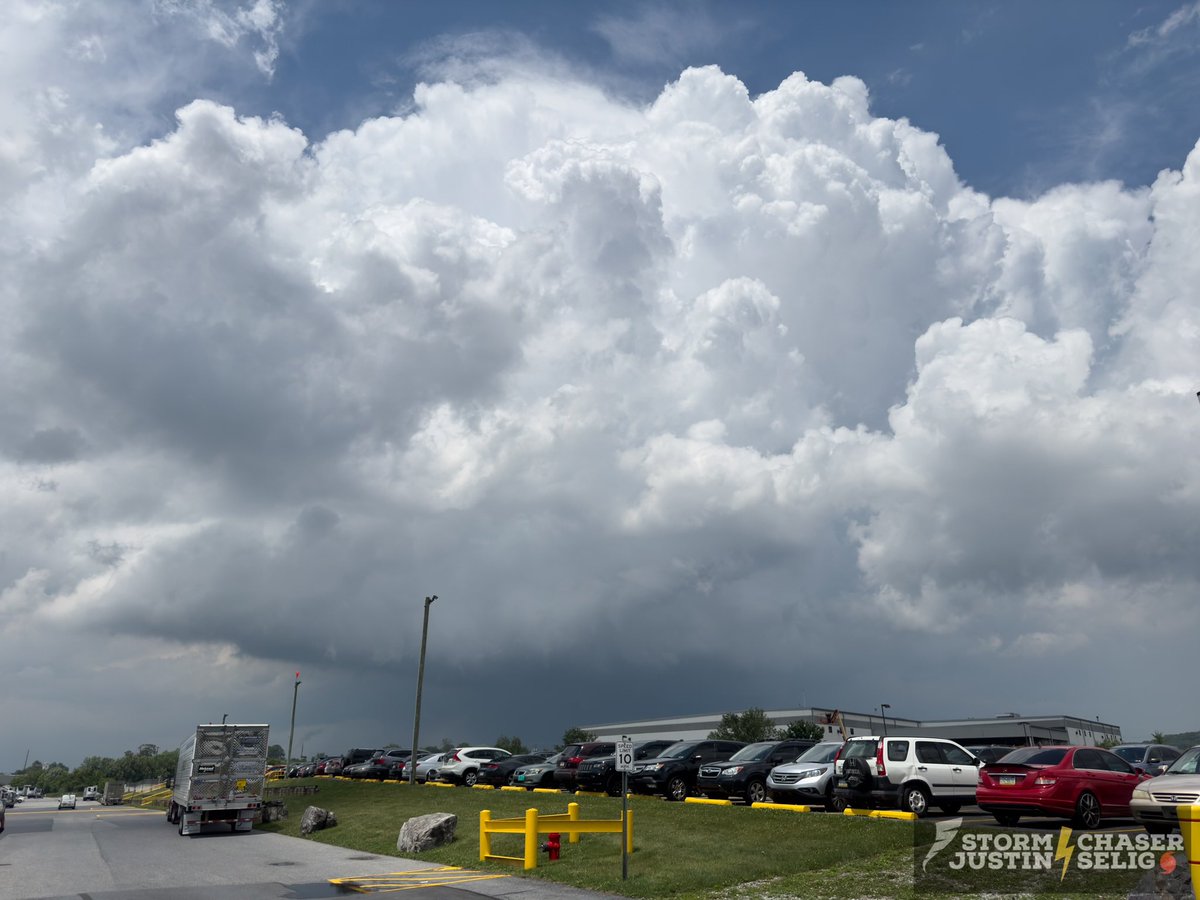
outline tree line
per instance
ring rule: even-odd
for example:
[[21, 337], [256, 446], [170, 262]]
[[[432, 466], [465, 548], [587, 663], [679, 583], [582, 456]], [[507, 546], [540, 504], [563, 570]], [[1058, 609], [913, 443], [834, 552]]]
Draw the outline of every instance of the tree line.
[[140, 744], [137, 750], [126, 750], [122, 756], [114, 758], [95, 756], [86, 757], [78, 767], [71, 769], [59, 762], [44, 763], [37, 759], [12, 777], [12, 786], [18, 788], [25, 786], [40, 788], [46, 796], [71, 792], [79, 792], [89, 785], [102, 786], [108, 779], [128, 784], [150, 781], [160, 781], [174, 775], [178, 758], [178, 750], [162, 751], [155, 744]]

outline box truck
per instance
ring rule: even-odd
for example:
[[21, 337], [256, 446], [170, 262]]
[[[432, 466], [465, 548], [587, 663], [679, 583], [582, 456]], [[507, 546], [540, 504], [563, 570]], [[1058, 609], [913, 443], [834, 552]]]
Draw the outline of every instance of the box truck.
[[167, 812], [168, 822], [178, 825], [180, 835], [196, 834], [207, 823], [228, 823], [232, 831], [249, 831], [262, 806], [268, 745], [268, 725], [225, 724], [221, 725], [201, 725], [181, 744], [172, 795]]

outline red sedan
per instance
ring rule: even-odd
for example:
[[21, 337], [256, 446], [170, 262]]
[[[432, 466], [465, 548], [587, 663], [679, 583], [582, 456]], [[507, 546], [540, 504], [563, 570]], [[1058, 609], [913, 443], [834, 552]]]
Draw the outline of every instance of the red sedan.
[[1130, 815], [1129, 802], [1135, 786], [1149, 776], [1143, 770], [1134, 767], [1109, 751], [1095, 747], [1071, 746], [1021, 747], [981, 769], [976, 795], [977, 805], [1004, 826], [1014, 826], [1022, 815], [1069, 817], [1077, 828], [1096, 828], [1103, 817], [1125, 817]]

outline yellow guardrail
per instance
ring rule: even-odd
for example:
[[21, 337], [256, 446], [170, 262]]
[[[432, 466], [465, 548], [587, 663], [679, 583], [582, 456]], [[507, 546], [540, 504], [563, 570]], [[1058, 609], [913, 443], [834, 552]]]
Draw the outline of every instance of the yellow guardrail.
[[[527, 809], [524, 817], [519, 818], [491, 819], [491, 810], [481, 810], [480, 815], [480, 861], [498, 860], [522, 863], [525, 871], [537, 868], [538, 835], [557, 833], [569, 835], [569, 843], [578, 843], [582, 833], [622, 833], [623, 822], [621, 818], [613, 820], [585, 820], [579, 818], [579, 803], [569, 803], [567, 813], [543, 815], [535, 808]], [[492, 853], [491, 837], [495, 834], [524, 834], [523, 857], [518, 857]], [[626, 852], [633, 852], [633, 822], [632, 811], [628, 811], [626, 838]]]

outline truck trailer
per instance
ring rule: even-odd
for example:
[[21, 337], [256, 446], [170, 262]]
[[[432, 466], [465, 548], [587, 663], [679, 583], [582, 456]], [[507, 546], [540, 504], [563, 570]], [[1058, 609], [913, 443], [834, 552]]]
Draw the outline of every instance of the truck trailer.
[[167, 821], [178, 826], [180, 836], [199, 833], [204, 824], [227, 821], [232, 831], [250, 831], [262, 805], [268, 747], [269, 725], [226, 724], [222, 725], [201, 725], [180, 746], [172, 797], [167, 810]]
[[101, 805], [119, 805], [123, 803], [124, 789], [124, 785], [123, 781], [109, 780], [105, 784], [103, 793], [100, 798]]

